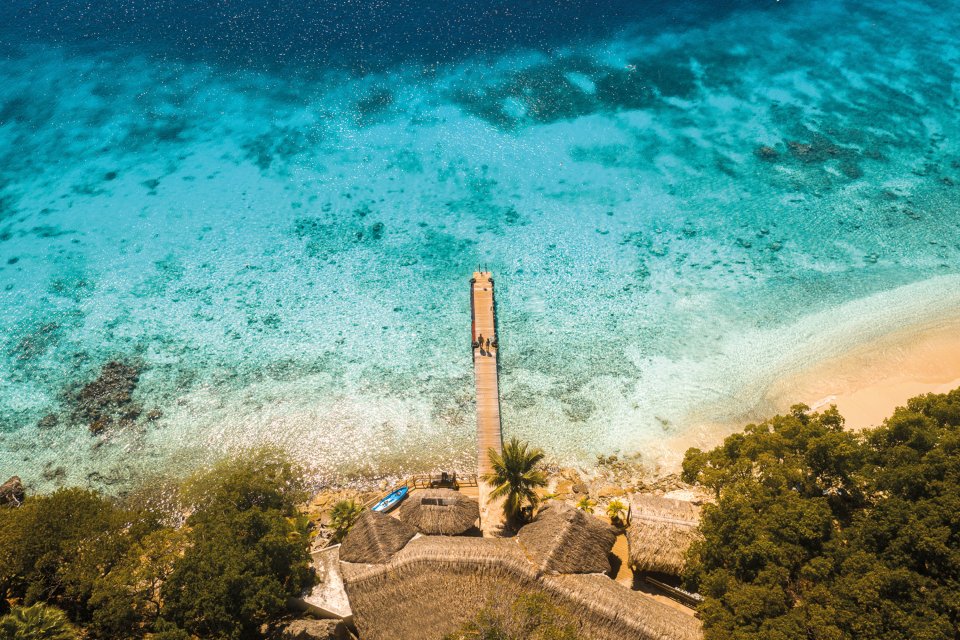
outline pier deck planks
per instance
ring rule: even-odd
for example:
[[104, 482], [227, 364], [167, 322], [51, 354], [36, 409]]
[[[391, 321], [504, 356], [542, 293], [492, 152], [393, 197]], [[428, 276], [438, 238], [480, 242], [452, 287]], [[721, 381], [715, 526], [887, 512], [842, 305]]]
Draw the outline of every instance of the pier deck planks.
[[[471, 343], [475, 343], [482, 337], [484, 345], [473, 349], [475, 376], [478, 448], [478, 473], [482, 474], [491, 471], [487, 450], [491, 448], [502, 452], [502, 440], [497, 366], [497, 347], [492, 344], [497, 340], [496, 332], [493, 281], [490, 272], [474, 272], [471, 290], [472, 322], [472, 336]], [[491, 343], [490, 347], [485, 346], [488, 338]]]

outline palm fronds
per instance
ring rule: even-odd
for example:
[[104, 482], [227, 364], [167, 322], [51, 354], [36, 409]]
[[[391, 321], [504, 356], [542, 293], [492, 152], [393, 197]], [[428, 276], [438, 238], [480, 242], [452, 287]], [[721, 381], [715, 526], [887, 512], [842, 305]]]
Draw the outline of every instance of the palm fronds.
[[502, 454], [491, 448], [488, 453], [492, 469], [490, 473], [483, 474], [482, 480], [493, 486], [490, 496], [491, 500], [504, 499], [504, 514], [509, 522], [518, 522], [524, 506], [528, 505], [534, 508], [541, 502], [536, 490], [547, 485], [546, 475], [538, 467], [546, 455], [542, 449], [530, 447], [528, 443], [513, 438], [504, 445]]

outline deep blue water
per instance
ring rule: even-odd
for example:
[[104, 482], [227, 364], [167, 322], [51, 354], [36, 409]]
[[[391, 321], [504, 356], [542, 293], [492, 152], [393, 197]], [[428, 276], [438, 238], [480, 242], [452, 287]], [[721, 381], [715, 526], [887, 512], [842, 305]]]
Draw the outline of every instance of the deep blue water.
[[[610, 452], [668, 461], [689, 434], [763, 412], [771, 382], [871, 339], [957, 310], [960, 237], [959, 14], [951, 2], [607, 2], [598, 7], [586, 2], [18, 2], [0, 25], [0, 470], [41, 486], [75, 482], [117, 488], [158, 471], [181, 473], [234, 447], [264, 441], [287, 446], [323, 479], [473, 465], [473, 418], [467, 278], [479, 261], [496, 271], [501, 345], [504, 430], [541, 444], [559, 461], [577, 462]], [[92, 436], [76, 398], [111, 360], [138, 370], [130, 401], [110, 409], [105, 431]]]

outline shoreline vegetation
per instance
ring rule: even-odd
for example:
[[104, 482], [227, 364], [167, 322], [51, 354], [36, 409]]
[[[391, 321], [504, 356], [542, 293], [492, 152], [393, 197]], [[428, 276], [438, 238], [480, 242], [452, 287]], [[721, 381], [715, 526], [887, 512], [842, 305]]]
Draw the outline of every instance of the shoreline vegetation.
[[[367, 539], [382, 545], [381, 521], [409, 529], [407, 524], [363, 507], [367, 495], [351, 489], [309, 497], [305, 472], [275, 449], [250, 450], [180, 482], [152, 485], [119, 499], [75, 487], [32, 496], [10, 479], [0, 506], [0, 640], [112, 638], [149, 640], [343, 638], [352, 630], [362, 638], [380, 638], [390, 618], [370, 611], [385, 576], [410, 574], [406, 562], [427, 563], [429, 576], [461, 575], [471, 554], [490, 552], [511, 567], [512, 539], [529, 546], [526, 556], [575, 573], [546, 580], [520, 562], [498, 580], [523, 580], [524, 588], [511, 587], [511, 600], [448, 613], [440, 597], [430, 617], [447, 626], [437, 638], [619, 638], [628, 624], [661, 624], [651, 638], [690, 637], [751, 639], [806, 637], [875, 639], [948, 637], [960, 623], [955, 603], [960, 551], [960, 465], [960, 388], [945, 394], [926, 394], [911, 399], [874, 428], [852, 429], [834, 406], [817, 412], [804, 404], [743, 429], [709, 450], [687, 449], [680, 473], [638, 480], [635, 465], [612, 456], [599, 459], [597, 476], [586, 479], [573, 469], [544, 471], [539, 450], [511, 441], [497, 467], [507, 524], [493, 538], [480, 536], [402, 535], [379, 555], [386, 568], [341, 561], [349, 595], [370, 588], [354, 605], [352, 629], [340, 622], [295, 618], [289, 603], [330, 577], [314, 573], [310, 554], [340, 539], [350, 544], [350, 528], [362, 521]], [[618, 600], [629, 594], [641, 602], [641, 620], [658, 610], [659, 622], [619, 622], [607, 630], [595, 598]], [[677, 580], [659, 595], [635, 591], [644, 567], [677, 574]], [[699, 622], [663, 605], [666, 593], [692, 596]], [[569, 550], [546, 539], [564, 530], [577, 541]], [[614, 537], [624, 535], [634, 547], [617, 553]], [[624, 584], [625, 564], [637, 573]], [[666, 538], [678, 544], [651, 551]]]

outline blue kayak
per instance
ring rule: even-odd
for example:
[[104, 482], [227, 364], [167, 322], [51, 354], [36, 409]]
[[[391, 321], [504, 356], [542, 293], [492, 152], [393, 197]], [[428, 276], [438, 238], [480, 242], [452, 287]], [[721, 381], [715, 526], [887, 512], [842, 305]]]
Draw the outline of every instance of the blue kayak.
[[407, 486], [402, 486], [391, 493], [378, 502], [372, 507], [372, 511], [384, 513], [389, 511], [405, 498], [409, 491]]

